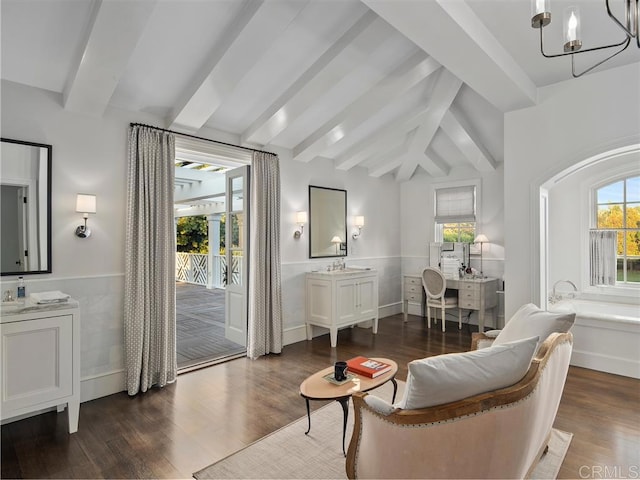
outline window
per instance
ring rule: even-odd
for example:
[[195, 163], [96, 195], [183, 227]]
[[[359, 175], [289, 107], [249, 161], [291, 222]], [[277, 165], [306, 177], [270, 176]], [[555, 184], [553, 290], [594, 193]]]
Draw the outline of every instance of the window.
[[443, 242], [457, 242], [472, 243], [475, 237], [476, 215], [476, 185], [466, 185], [464, 186], [436, 189], [435, 192], [435, 224], [436, 241]]
[[617, 232], [617, 249], [616, 253], [617, 267], [616, 275], [618, 283], [635, 284], [640, 284], [640, 176], [632, 176], [614, 182], [598, 188], [595, 193], [595, 228], [599, 230], [612, 230]]

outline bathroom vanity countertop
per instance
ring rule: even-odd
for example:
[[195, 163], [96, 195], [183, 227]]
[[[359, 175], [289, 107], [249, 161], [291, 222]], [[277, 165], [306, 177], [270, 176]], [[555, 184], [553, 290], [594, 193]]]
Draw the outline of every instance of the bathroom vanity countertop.
[[348, 268], [326, 271], [328, 270], [315, 270], [308, 272], [309, 274], [333, 276], [355, 274], [360, 274], [373, 273], [377, 272], [373, 269], [369, 268], [347, 267]]
[[24, 314], [28, 313], [49, 311], [62, 310], [78, 308], [79, 304], [76, 300], [68, 299], [66, 302], [38, 304], [30, 297], [23, 302], [13, 301], [0, 303], [0, 317], [2, 322], [11, 321], [10, 317], [16, 315]]

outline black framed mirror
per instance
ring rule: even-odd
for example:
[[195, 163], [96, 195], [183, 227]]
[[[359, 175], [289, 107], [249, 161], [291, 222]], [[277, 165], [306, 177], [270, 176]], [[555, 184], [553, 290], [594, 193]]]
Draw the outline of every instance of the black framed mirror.
[[51, 273], [51, 183], [52, 149], [51, 145], [4, 138], [0, 138], [0, 189], [1, 193], [0, 216], [0, 272], [1, 276]]
[[309, 185], [309, 207], [310, 211], [309, 226], [309, 258], [342, 257], [347, 256], [347, 232], [346, 217], [347, 195], [346, 190], [315, 186]]

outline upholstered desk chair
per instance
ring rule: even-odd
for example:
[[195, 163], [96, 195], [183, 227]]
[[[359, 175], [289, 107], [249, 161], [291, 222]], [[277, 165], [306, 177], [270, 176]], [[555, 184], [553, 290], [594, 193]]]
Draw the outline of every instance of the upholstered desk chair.
[[[443, 274], [438, 268], [428, 267], [422, 271], [422, 281], [426, 296], [426, 304], [428, 328], [431, 328], [431, 307], [440, 308], [442, 321], [442, 332], [445, 332], [445, 313], [446, 309], [457, 308], [458, 310], [459, 329], [461, 329], [462, 323], [462, 316], [461, 311], [458, 307], [458, 296], [445, 296], [446, 286], [446, 279]], [[437, 321], [437, 316], [434, 316], [434, 325]]]

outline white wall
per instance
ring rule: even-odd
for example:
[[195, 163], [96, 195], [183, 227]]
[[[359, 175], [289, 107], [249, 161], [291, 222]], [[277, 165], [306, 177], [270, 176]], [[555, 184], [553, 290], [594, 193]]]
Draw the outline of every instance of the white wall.
[[[556, 174], [594, 155], [637, 142], [640, 135], [640, 63], [588, 75], [540, 89], [538, 105], [505, 114], [504, 202], [505, 208], [505, 314], [508, 319], [520, 305], [530, 302], [539, 303], [540, 298], [539, 191], [541, 185]], [[576, 246], [575, 239], [569, 239]]]
[[[100, 119], [63, 110], [61, 95], [2, 80], [1, 97], [2, 109], [1, 136], [53, 145], [52, 192], [52, 274], [27, 276], [28, 293], [59, 289], [79, 300], [81, 305], [81, 372], [83, 401], [123, 389], [123, 323], [124, 237], [126, 186], [127, 131], [130, 121], [162, 126], [164, 121], [158, 117], [109, 108]], [[379, 270], [381, 316], [400, 310], [399, 186], [390, 178], [372, 179], [359, 169], [341, 173], [320, 160], [304, 164], [292, 160], [289, 151], [281, 154], [282, 202], [282, 245], [285, 342], [304, 339], [304, 294], [301, 280], [305, 271], [331, 261], [309, 261], [306, 235], [296, 242], [293, 238], [296, 210], [307, 210], [308, 184], [347, 189], [348, 193], [348, 221], [352, 222], [352, 215], [365, 215], [367, 223], [358, 242], [352, 242], [347, 262], [373, 266]], [[75, 212], [75, 195], [80, 192], [97, 194], [97, 213], [90, 216], [91, 239], [82, 240], [74, 235], [75, 228], [82, 222], [82, 215]], [[236, 143], [238, 138], [219, 132], [207, 132], [210, 138]], [[15, 287], [15, 278], [3, 276], [0, 286], [1, 291]]]

